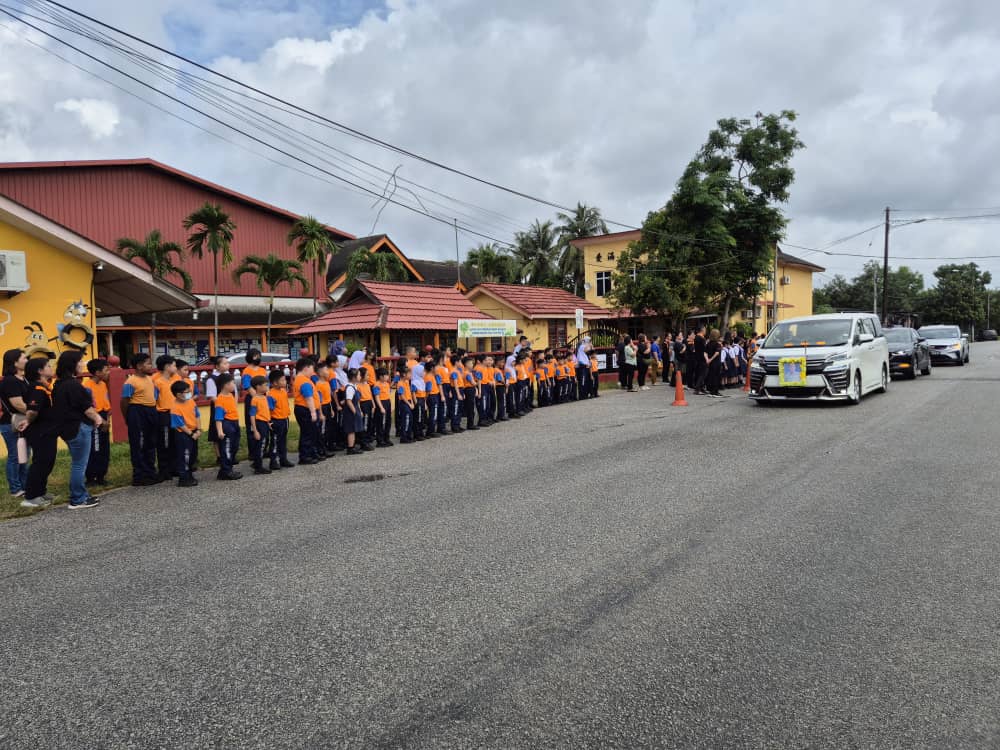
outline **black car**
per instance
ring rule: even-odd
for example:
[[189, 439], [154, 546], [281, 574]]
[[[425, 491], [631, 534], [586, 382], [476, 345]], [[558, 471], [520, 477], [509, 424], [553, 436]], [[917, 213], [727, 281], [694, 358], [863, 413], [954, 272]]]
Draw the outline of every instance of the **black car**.
[[884, 333], [888, 343], [890, 358], [890, 372], [892, 376], [902, 376], [915, 380], [918, 371], [924, 375], [930, 375], [932, 366], [931, 351], [925, 339], [912, 328], [900, 327], [885, 329]]

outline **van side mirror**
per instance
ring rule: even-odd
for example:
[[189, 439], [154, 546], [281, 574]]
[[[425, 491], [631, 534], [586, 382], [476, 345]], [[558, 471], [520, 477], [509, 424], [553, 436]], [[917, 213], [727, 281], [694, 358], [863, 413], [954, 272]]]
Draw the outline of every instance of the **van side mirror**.
[[858, 335], [858, 340], [861, 344], [873, 342], [875, 338], [872, 334], [868, 333], [862, 333]]

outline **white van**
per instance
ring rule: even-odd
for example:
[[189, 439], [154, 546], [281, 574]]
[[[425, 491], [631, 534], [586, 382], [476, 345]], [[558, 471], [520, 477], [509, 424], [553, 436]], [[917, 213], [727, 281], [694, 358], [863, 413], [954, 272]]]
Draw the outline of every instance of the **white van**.
[[864, 395], [873, 391], [886, 392], [890, 379], [888, 345], [878, 317], [869, 313], [849, 313], [810, 316], [784, 320], [773, 327], [755, 355], [750, 368], [750, 398], [761, 402], [805, 399], [846, 401], [856, 405]]

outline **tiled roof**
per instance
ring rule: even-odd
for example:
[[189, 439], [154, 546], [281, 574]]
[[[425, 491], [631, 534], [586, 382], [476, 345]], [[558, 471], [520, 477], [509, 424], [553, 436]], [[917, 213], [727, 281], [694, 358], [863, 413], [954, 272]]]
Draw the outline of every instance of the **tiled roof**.
[[778, 251], [780, 264], [799, 266], [811, 271], [823, 273], [825, 268], [806, 260], [790, 255], [779, 248]]
[[[410, 262], [423, 277], [425, 282], [431, 284], [453, 284], [458, 281], [455, 262], [445, 261], [414, 259], [410, 258]], [[461, 280], [464, 286], [469, 288], [480, 283], [480, 278], [477, 271], [464, 264], [461, 271]]]
[[358, 331], [379, 329], [383, 310], [381, 305], [361, 299], [357, 299], [352, 303], [337, 308], [318, 317], [292, 332], [292, 335], [309, 335], [322, 332]]
[[418, 283], [356, 281], [345, 294], [338, 307], [294, 331], [293, 336], [322, 332], [356, 331], [380, 329], [395, 330], [457, 330], [458, 319], [491, 319], [452, 286], [436, 286]]
[[628, 230], [624, 231], [575, 239], [569, 243], [577, 247], [582, 247], [595, 244], [603, 244], [610, 241], [619, 241], [623, 240], [632, 241], [637, 241], [641, 238], [642, 230]]
[[573, 317], [577, 308], [584, 310], [584, 317], [590, 319], [609, 318], [609, 312], [563, 289], [535, 286], [482, 283], [470, 292], [471, 297], [479, 293], [486, 293], [516, 308], [529, 318], [566, 317]]

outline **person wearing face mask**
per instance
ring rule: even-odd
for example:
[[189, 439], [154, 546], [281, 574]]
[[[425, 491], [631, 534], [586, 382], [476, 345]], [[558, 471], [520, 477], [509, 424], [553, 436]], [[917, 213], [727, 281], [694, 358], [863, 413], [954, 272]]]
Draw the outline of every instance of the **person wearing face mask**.
[[198, 446], [197, 442], [200, 435], [200, 414], [193, 397], [193, 391], [188, 380], [180, 380], [170, 386], [174, 399], [171, 409], [171, 427], [175, 433], [176, 471], [179, 478], [178, 487], [190, 487], [197, 486], [198, 482], [192, 474], [197, 467]]

